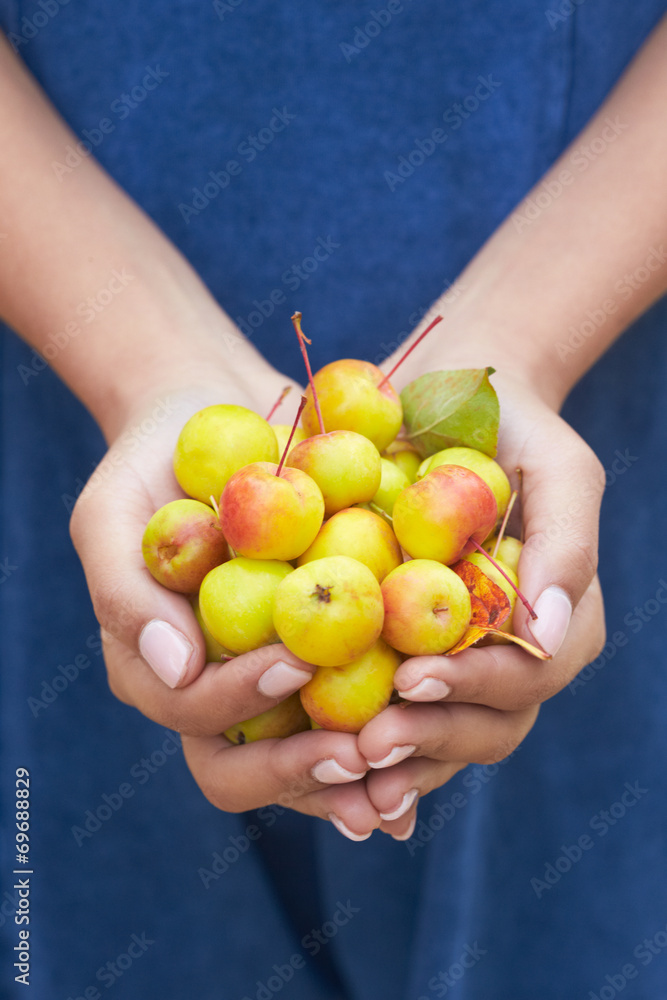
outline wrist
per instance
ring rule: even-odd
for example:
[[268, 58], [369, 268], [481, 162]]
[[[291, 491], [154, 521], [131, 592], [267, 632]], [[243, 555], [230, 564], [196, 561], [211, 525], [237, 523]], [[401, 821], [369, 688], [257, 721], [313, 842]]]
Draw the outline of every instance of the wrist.
[[75, 370], [68, 373], [70, 383], [99, 424], [107, 440], [111, 442], [126, 428], [169, 398], [179, 399], [179, 408], [192, 400], [192, 412], [206, 405], [225, 402], [252, 407], [262, 414], [267, 412], [282, 388], [290, 381], [274, 369], [243, 336], [196, 276], [186, 268], [173, 275], [167, 266], [162, 274], [153, 257], [149, 274], [138, 267], [129, 269], [136, 277], [113, 311], [96, 321], [95, 339], [88, 352], [79, 352]]

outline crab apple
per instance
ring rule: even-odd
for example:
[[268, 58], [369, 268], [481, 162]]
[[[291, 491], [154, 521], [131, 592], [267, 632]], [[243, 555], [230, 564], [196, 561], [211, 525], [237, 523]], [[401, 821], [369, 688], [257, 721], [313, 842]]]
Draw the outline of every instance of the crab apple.
[[280, 583], [295, 570], [287, 562], [249, 559], [244, 557], [237, 557], [212, 570], [205, 578], [200, 588], [199, 599], [202, 618], [213, 637], [223, 646], [234, 654], [241, 654], [278, 640], [273, 623], [274, 598]]
[[463, 447], [451, 447], [436, 453], [423, 461], [419, 467], [417, 478], [421, 478], [441, 465], [457, 465], [471, 470], [481, 477], [491, 489], [496, 499], [498, 510], [498, 517], [502, 517], [508, 505], [511, 494], [511, 487], [507, 476], [499, 464], [487, 455], [475, 449]]
[[313, 677], [299, 692], [302, 704], [311, 719], [324, 729], [354, 733], [358, 733], [365, 724], [388, 706], [393, 689], [393, 678], [402, 658], [397, 652], [380, 639], [364, 654], [346, 665], [317, 668]]
[[244, 744], [270, 738], [282, 738], [311, 729], [311, 721], [301, 703], [298, 691], [283, 701], [257, 716], [234, 725], [224, 732], [225, 737], [235, 744]]
[[[271, 425], [277, 440], [279, 456], [282, 456], [289, 439], [292, 429], [291, 425], [279, 424]], [[294, 447], [302, 441], [306, 439], [305, 431], [300, 427], [295, 427], [291, 448]]]
[[[518, 569], [520, 555], [524, 544], [519, 540], [510, 536], [504, 536], [501, 540], [495, 558], [503, 563], [503, 567], [507, 566], [517, 575]], [[497, 536], [493, 536], [483, 544], [485, 549], [492, 555], [496, 544]]]
[[223, 533], [236, 553], [253, 559], [289, 561], [295, 559], [311, 545], [321, 527], [324, 516], [325, 505], [321, 490], [311, 477], [297, 468], [284, 466], [277, 475], [278, 466], [272, 463], [257, 462], [247, 465], [232, 475], [225, 486], [220, 499], [219, 514]]
[[229, 659], [234, 655], [214, 638], [204, 621], [201, 612], [198, 595], [191, 596], [191, 602], [196, 618], [205, 640], [206, 658], [206, 662], [220, 662], [224, 659]]
[[471, 539], [481, 544], [493, 529], [497, 519], [497, 504], [492, 491], [480, 476], [468, 469], [458, 466], [444, 465], [438, 467], [420, 480], [403, 490], [396, 500], [393, 513], [393, 528], [400, 544], [409, 555], [417, 559], [433, 559], [446, 564], [451, 564], [474, 549]]
[[381, 484], [371, 502], [391, 516], [396, 498], [403, 489], [411, 484], [411, 480], [407, 476], [398, 466], [388, 459], [381, 458]]
[[468, 627], [471, 617], [471, 600], [466, 586], [455, 572], [440, 562], [427, 559], [415, 559], [404, 563], [389, 574], [381, 584], [386, 616], [381, 637], [395, 649], [412, 656], [443, 653], [457, 643]]
[[[326, 365], [314, 375], [313, 380], [325, 427], [328, 431], [343, 430], [354, 431], [365, 436], [382, 452], [396, 437], [401, 426], [403, 417], [400, 398], [377, 366], [365, 361], [353, 359], [341, 359]], [[317, 434], [320, 429], [311, 387], [306, 390], [307, 404], [302, 415], [302, 425], [309, 436]]]
[[414, 483], [417, 479], [418, 470], [422, 462], [419, 452], [407, 441], [398, 438], [387, 447], [383, 453], [382, 457], [392, 461], [407, 477], [410, 483]]
[[375, 576], [367, 566], [348, 556], [332, 556], [312, 561], [296, 569], [280, 583], [275, 594], [274, 611], [274, 625], [279, 638], [299, 658], [318, 666], [335, 666], [350, 662], [365, 653], [379, 638], [383, 621], [383, 607], [380, 586]]
[[354, 507], [341, 510], [324, 523], [313, 543], [298, 559], [298, 566], [326, 557], [341, 555], [351, 557], [368, 566], [379, 582], [394, 568], [402, 563], [402, 556], [399, 544], [389, 524], [381, 517], [370, 511], [361, 508]]
[[299, 469], [310, 476], [320, 488], [324, 497], [325, 515], [329, 516], [356, 503], [372, 500], [381, 482], [381, 460], [377, 448], [363, 435], [347, 430], [335, 430], [325, 434], [317, 434], [302, 442], [290, 451], [289, 467]]
[[147, 567], [155, 579], [165, 587], [181, 593], [195, 593], [208, 572], [229, 558], [229, 550], [214, 510], [210, 506], [193, 499], [179, 499], [166, 504], [151, 517], [144, 532], [142, 543], [142, 554]]
[[278, 458], [278, 445], [273, 429], [261, 416], [244, 407], [228, 404], [219, 404], [204, 408], [193, 415], [181, 430], [174, 453], [174, 470], [178, 483], [188, 495], [206, 503], [213, 497], [218, 500], [228, 479], [243, 466], [255, 462], [276, 462]]

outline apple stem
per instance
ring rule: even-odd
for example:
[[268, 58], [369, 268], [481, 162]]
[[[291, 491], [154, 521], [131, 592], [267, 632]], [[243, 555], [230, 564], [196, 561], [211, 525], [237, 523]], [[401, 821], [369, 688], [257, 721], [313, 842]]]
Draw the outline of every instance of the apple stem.
[[378, 505], [369, 500], [368, 505], [371, 509], [374, 512], [385, 519], [388, 523], [393, 525], [393, 520], [392, 516], [388, 514], [385, 510]]
[[392, 377], [398, 368], [407, 358], [410, 354], [434, 327], [442, 321], [443, 317], [439, 314], [434, 320], [417, 338], [414, 342], [405, 352], [387, 375], [385, 375], [378, 385], [378, 391]]
[[302, 313], [298, 311], [291, 317], [304, 361], [313, 398], [313, 403], [318, 419], [321, 435], [326, 433], [317, 395], [314, 384], [312, 372], [305, 343], [312, 344], [311, 340], [304, 336], [301, 327]]
[[514, 490], [512, 493], [499, 530], [492, 554], [493, 558], [496, 558], [501, 541], [502, 541], [508, 520], [514, 505], [518, 497], [518, 491]]
[[275, 474], [278, 478], [280, 476], [287, 456], [302, 412], [307, 402], [306, 397], [302, 395], [299, 407], [289, 436]]
[[215, 499], [213, 495], [210, 495], [209, 499], [218, 519], [219, 519], [219, 509], [218, 504]]
[[520, 590], [514, 583], [494, 558], [478, 543], [472, 538], [469, 539], [470, 543], [490, 561], [510, 585], [524, 605], [528, 611], [532, 620], [537, 620], [538, 617], [534, 610]]
[[270, 420], [289, 393], [290, 393], [293, 386], [289, 385], [284, 387], [280, 395], [265, 418], [267, 422]]

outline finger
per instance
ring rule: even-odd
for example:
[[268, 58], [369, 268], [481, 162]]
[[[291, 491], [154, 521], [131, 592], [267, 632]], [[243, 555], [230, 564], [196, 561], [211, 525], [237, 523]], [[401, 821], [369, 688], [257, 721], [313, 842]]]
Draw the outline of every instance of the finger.
[[[222, 736], [183, 737], [184, 754], [193, 776], [208, 800], [219, 809], [230, 812], [240, 812], [275, 803], [286, 808], [298, 808], [298, 803], [311, 792], [319, 792], [352, 782], [353, 786], [361, 785], [367, 766], [357, 747], [355, 734], [335, 733], [322, 730], [300, 733], [283, 740], [269, 739], [234, 747]], [[333, 808], [315, 803], [308, 807], [312, 814], [326, 818]], [[335, 776], [336, 766], [339, 772], [336, 782], [329, 780]], [[348, 776], [342, 781], [341, 768]], [[340, 801], [334, 796], [330, 802]]]
[[510, 754], [522, 740], [535, 722], [539, 709], [533, 707], [517, 712], [504, 712], [481, 705], [437, 703], [433, 704], [407, 704], [390, 706], [368, 723], [358, 735], [359, 750], [374, 770], [390, 767], [412, 756], [432, 758], [436, 760], [453, 762], [462, 760], [484, 764], [497, 762]]
[[410, 658], [400, 665], [395, 676], [395, 686], [401, 697], [416, 702], [448, 701], [483, 704], [496, 709], [515, 711], [540, 703], [552, 697], [568, 684], [584, 665], [595, 659], [604, 645], [605, 633], [602, 596], [599, 581], [596, 577], [577, 606], [566, 639], [557, 656], [549, 661], [540, 661], [515, 645], [496, 645], [470, 648], [452, 656], [423, 656]]
[[163, 587], [151, 575], [144, 563], [142, 552], [143, 531], [150, 518], [162, 504], [184, 495], [180, 490], [171, 471], [155, 470], [155, 495], [149, 495], [132, 469], [129, 458], [119, 449], [112, 448], [77, 502], [70, 525], [72, 539], [83, 565], [96, 616], [102, 628], [144, 658], [164, 684], [171, 688], [186, 685], [200, 673], [206, 661], [204, 640], [188, 598]]
[[418, 802], [419, 798], [447, 782], [462, 769], [467, 766], [467, 762], [440, 761], [424, 757], [411, 757], [392, 767], [370, 770], [366, 778], [366, 784], [370, 801], [377, 810], [383, 821], [382, 829], [386, 832], [394, 832], [384, 827], [402, 819], [413, 812]]
[[380, 831], [390, 836], [397, 841], [401, 842], [409, 840], [413, 836], [417, 820], [418, 810], [418, 799], [413, 806], [403, 815], [399, 819], [389, 822], [383, 821], [380, 826]]
[[113, 637], [105, 637], [105, 656], [110, 687], [115, 696], [138, 709], [146, 716], [170, 729], [195, 736], [220, 734], [232, 725], [254, 717], [274, 707], [310, 680], [315, 668], [296, 657], [281, 643], [259, 648], [223, 663], [209, 663], [188, 687], [171, 689], [130, 649]]
[[355, 842], [368, 840], [373, 831], [381, 826], [381, 818], [369, 799], [365, 781], [357, 781], [349, 784], [332, 786], [324, 790], [313, 792], [296, 801], [293, 807], [302, 813], [329, 820], [343, 836]]
[[518, 635], [537, 642], [547, 653], [555, 654], [565, 638], [573, 610], [589, 587], [597, 568], [599, 510], [604, 486], [604, 470], [594, 453], [564, 421], [554, 415], [550, 420], [538, 420], [521, 452], [522, 482], [522, 507], [526, 540], [519, 564], [519, 577], [522, 590], [533, 606], [538, 618], [533, 622], [522, 604], [517, 602], [513, 625]]

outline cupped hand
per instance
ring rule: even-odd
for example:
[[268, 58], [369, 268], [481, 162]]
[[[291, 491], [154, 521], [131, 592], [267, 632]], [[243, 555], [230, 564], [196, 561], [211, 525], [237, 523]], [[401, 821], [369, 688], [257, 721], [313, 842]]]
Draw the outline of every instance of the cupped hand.
[[605, 476], [597, 457], [581, 439], [528, 384], [501, 374], [493, 377], [502, 404], [498, 460], [518, 486], [517, 468], [521, 470], [521, 500], [525, 541], [519, 565], [520, 587], [539, 617], [533, 622], [519, 601], [514, 614], [514, 632], [553, 656], [543, 662], [515, 645], [478, 646], [452, 656], [423, 656], [407, 659], [396, 672], [395, 686], [407, 704], [391, 706], [366, 725], [359, 736], [359, 749], [372, 768], [366, 780], [369, 798], [382, 817], [399, 817], [414, 825], [418, 797], [445, 783], [467, 763], [487, 764], [505, 758], [519, 745], [536, 721], [540, 704], [560, 692], [588, 662], [595, 658], [604, 644], [605, 632], [602, 596], [596, 574], [599, 512]]
[[[172, 471], [172, 453], [181, 427], [194, 412], [213, 403], [232, 402], [265, 414], [288, 380], [276, 373], [274, 378], [255, 379], [252, 393], [221, 376], [218, 387], [152, 392], [133, 409], [79, 498], [71, 520], [72, 537], [86, 574], [94, 609], [100, 624], [110, 689], [121, 700], [161, 725], [182, 733], [185, 756], [195, 779], [210, 801], [223, 810], [239, 811], [276, 803], [333, 821], [346, 835], [362, 839], [381, 822], [361, 780], [369, 768], [358, 749], [356, 735], [320, 731], [306, 732], [285, 740], [265, 740], [243, 746], [233, 746], [220, 734], [232, 725], [268, 710], [307, 682], [315, 669], [281, 645], [270, 645], [223, 663], [207, 663], [203, 637], [188, 598], [158, 585], [145, 567], [140, 546], [146, 522], [161, 505], [183, 496]], [[281, 415], [296, 409], [294, 392]]]

